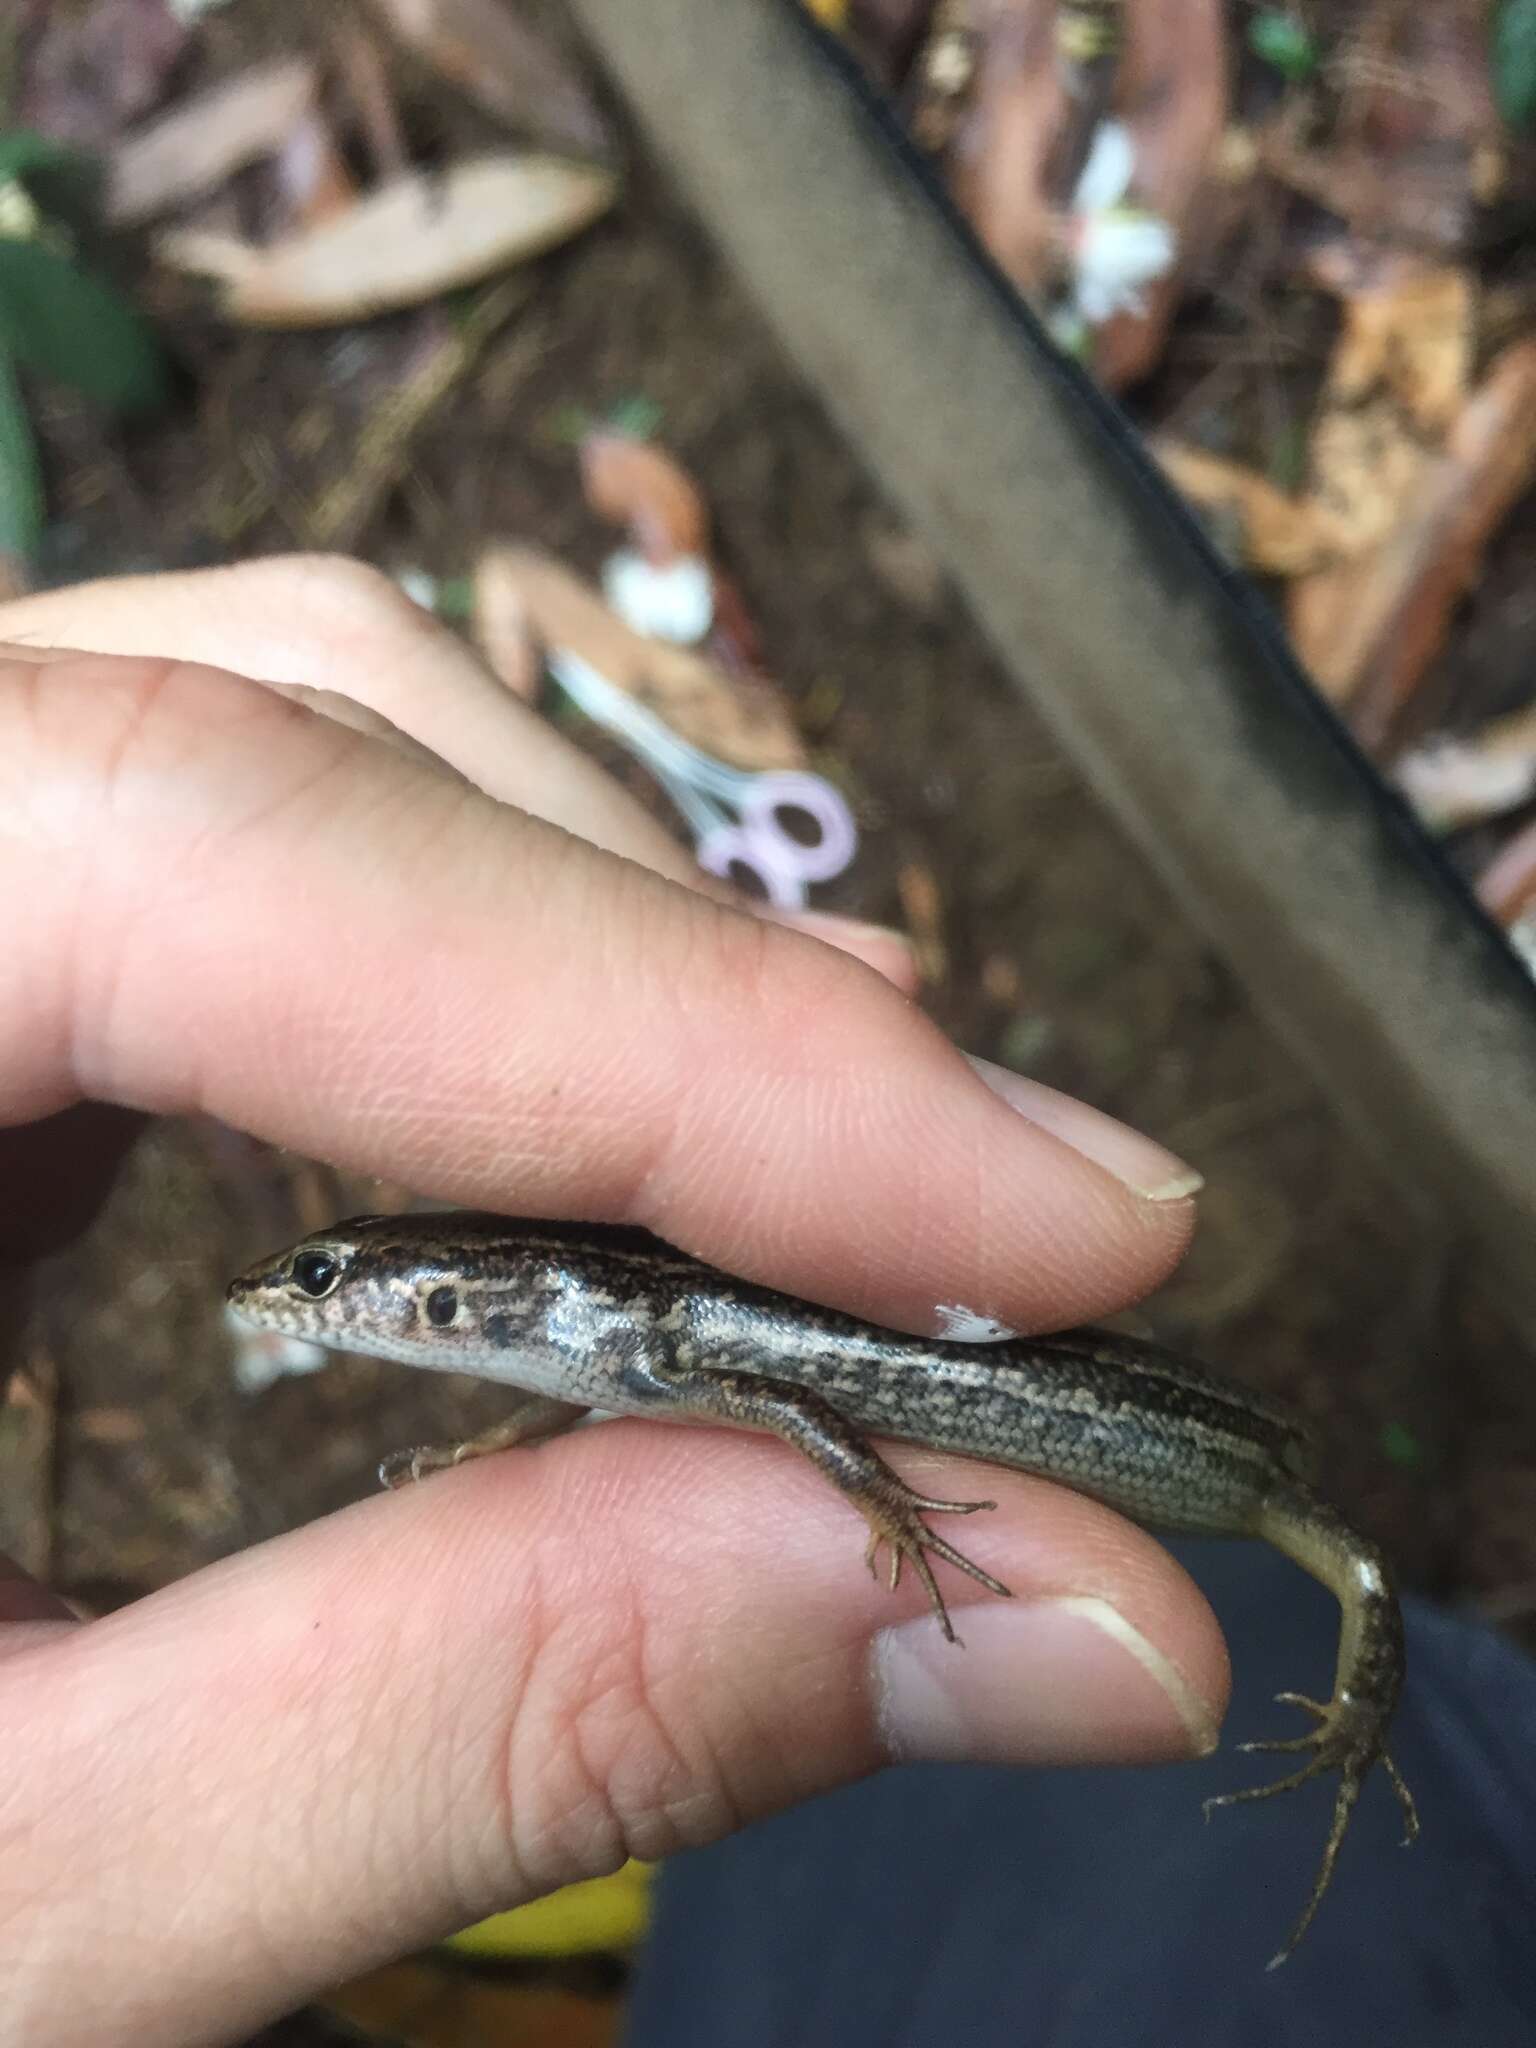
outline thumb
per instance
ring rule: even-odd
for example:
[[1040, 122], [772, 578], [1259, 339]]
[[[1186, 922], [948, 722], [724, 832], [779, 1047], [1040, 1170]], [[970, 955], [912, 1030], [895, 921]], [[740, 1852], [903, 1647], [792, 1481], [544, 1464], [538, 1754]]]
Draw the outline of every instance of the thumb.
[[[711, 1839], [756, 1816], [897, 1759], [965, 1756], [1038, 1762], [1185, 1757], [1210, 1748], [1227, 1683], [1214, 1620], [1177, 1566], [1141, 1532], [1064, 1489], [988, 1470], [1000, 1506], [971, 1546], [1021, 1597], [991, 1601], [967, 1580], [952, 1595], [968, 1650], [944, 1644], [916, 1588], [892, 1595], [858, 1568], [859, 1524], [816, 1475], [778, 1444], [648, 1422], [614, 1424], [444, 1474], [248, 1552], [101, 1622], [58, 1632], [0, 1663], [0, 1962], [11, 2023], [32, 2048], [200, 2044], [235, 2038], [341, 1978], [565, 1881]], [[957, 1461], [902, 1452], [903, 1472], [925, 1491], [966, 1489]]]

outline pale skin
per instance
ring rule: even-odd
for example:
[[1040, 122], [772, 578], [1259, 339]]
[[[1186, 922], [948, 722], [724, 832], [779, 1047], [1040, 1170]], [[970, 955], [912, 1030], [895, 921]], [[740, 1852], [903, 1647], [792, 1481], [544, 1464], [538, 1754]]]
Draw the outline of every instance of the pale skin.
[[[913, 1331], [948, 1329], [955, 1314], [1034, 1331], [1114, 1312], [1159, 1284], [1188, 1242], [1192, 1178], [1160, 1147], [1082, 1105], [1010, 1077], [979, 1075], [910, 1002], [911, 959], [895, 935], [833, 921], [786, 929], [706, 889], [664, 832], [372, 571], [314, 558], [79, 588], [0, 607], [0, 899], [8, 905], [0, 1029], [0, 1256], [19, 1261], [82, 1223], [129, 1128], [114, 1112], [207, 1111], [271, 1140], [468, 1206], [641, 1222], [722, 1267]], [[995, 1497], [983, 1560], [1017, 1597], [945, 1580], [965, 1651], [944, 1644], [915, 1585], [891, 1593], [859, 1569], [860, 1535], [830, 1488], [772, 1441], [620, 1422], [379, 1495], [86, 1626], [12, 1567], [0, 1580], [0, 2042], [170, 2044], [233, 2040], [333, 1982], [560, 1883], [694, 1843], [903, 1756], [1034, 1762], [1177, 1759], [1209, 1749], [1227, 1697], [1226, 1656], [1205, 1602], [1153, 1539], [1075, 1494], [1019, 1476], [899, 1448], [892, 1461], [924, 1494]], [[279, 685], [324, 687], [321, 708], [285, 701]]]

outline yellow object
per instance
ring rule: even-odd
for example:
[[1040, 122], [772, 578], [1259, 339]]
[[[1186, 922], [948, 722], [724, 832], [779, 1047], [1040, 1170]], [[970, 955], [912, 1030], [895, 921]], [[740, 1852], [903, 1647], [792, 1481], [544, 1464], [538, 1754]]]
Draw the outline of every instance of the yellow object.
[[491, 1917], [450, 1938], [446, 1946], [460, 1954], [485, 1959], [563, 1956], [631, 1947], [642, 1937], [649, 1920], [652, 1867], [632, 1860], [611, 1876], [577, 1883], [511, 1911]]
[[846, 27], [850, 0], [803, 0], [803, 5], [827, 28], [839, 32]]

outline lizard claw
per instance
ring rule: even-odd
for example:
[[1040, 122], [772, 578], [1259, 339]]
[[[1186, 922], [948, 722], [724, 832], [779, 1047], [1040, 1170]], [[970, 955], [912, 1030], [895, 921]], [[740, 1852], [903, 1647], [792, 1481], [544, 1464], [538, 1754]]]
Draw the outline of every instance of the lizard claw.
[[950, 1502], [920, 1496], [889, 1474], [891, 1482], [857, 1501], [871, 1531], [865, 1555], [872, 1573], [878, 1576], [877, 1559], [882, 1543], [890, 1547], [889, 1588], [896, 1590], [904, 1561], [910, 1561], [922, 1582], [946, 1640], [959, 1643], [928, 1560], [929, 1552], [946, 1561], [1001, 1597], [1011, 1597], [1010, 1589], [951, 1546], [922, 1521], [923, 1512], [970, 1513], [995, 1507], [994, 1501]]
[[1405, 1846], [1417, 1836], [1418, 1820], [1412, 1797], [1384, 1748], [1385, 1716], [1376, 1709], [1346, 1695], [1322, 1704], [1298, 1693], [1277, 1694], [1278, 1703], [1298, 1706], [1316, 1716], [1318, 1725], [1299, 1738], [1254, 1741], [1239, 1746], [1245, 1751], [1311, 1752], [1307, 1762], [1273, 1783], [1206, 1798], [1202, 1806], [1206, 1821], [1214, 1809], [1266, 1798], [1294, 1788], [1328, 1771], [1338, 1771], [1339, 1779], [1332, 1820], [1321, 1863], [1307, 1904], [1285, 1943], [1267, 1966], [1273, 1970], [1286, 1960], [1306, 1932], [1329, 1884], [1352, 1811], [1371, 1767], [1379, 1761], [1388, 1774], [1406, 1815]]
[[421, 1481], [430, 1472], [448, 1468], [458, 1461], [458, 1447], [422, 1445], [395, 1452], [383, 1459], [377, 1469], [380, 1485], [389, 1490], [398, 1490]]

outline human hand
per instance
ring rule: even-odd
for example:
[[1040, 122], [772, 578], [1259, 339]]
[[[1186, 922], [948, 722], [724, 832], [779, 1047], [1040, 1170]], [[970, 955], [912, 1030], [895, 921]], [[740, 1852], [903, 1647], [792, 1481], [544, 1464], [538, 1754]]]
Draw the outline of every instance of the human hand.
[[[1188, 1238], [1191, 1178], [1163, 1149], [1049, 1090], [968, 1064], [898, 991], [906, 958], [888, 934], [826, 925], [844, 952], [705, 894], [681, 852], [625, 796], [490, 681], [455, 641], [368, 570], [313, 559], [84, 587], [0, 608], [0, 868], [8, 927], [0, 1012], [0, 1174], [12, 1256], [81, 1209], [122, 1113], [206, 1111], [271, 1140], [471, 1206], [638, 1222], [744, 1276], [919, 1331], [961, 1306], [1027, 1331], [1114, 1311], [1160, 1281]], [[1210, 1747], [1226, 1693], [1225, 1653], [1201, 1596], [1150, 1538], [1067, 1490], [998, 1471], [981, 1557], [1020, 1597], [1000, 1603], [963, 1580], [946, 1585], [969, 1649], [945, 1645], [917, 1588], [891, 1595], [858, 1568], [859, 1525], [821, 1479], [772, 1441], [622, 1421], [356, 1505], [85, 1626], [19, 1575], [0, 1583], [0, 1965], [3, 2042], [167, 2044], [232, 2039], [345, 1976], [557, 1884], [704, 1839], [894, 1759], [940, 1756], [1038, 1762], [1183, 1757]], [[286, 702], [269, 683], [318, 684], [387, 716], [413, 746]], [[893, 1462], [927, 1494], [966, 1493], [952, 1459], [899, 1449]]]

